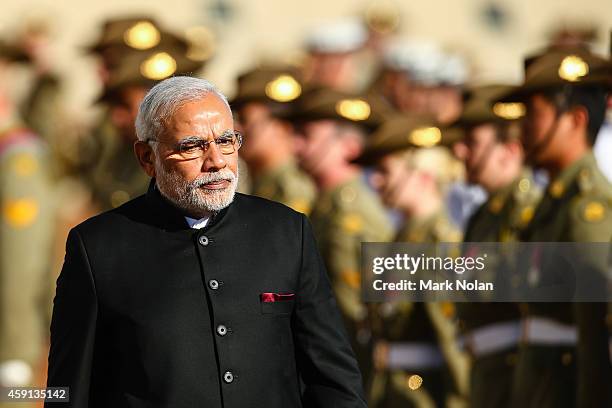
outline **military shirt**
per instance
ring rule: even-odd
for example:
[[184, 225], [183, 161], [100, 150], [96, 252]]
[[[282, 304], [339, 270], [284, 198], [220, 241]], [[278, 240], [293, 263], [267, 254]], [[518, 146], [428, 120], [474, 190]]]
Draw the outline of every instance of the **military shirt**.
[[320, 194], [311, 213], [311, 220], [317, 240], [342, 312], [350, 320], [359, 321], [365, 318], [366, 310], [360, 299], [361, 278], [360, 273], [360, 262], [361, 242], [385, 242], [391, 240], [393, 232], [390, 222], [380, 201], [373, 191], [367, 186], [360, 175]]
[[527, 226], [533, 217], [535, 209], [541, 197], [541, 192], [535, 183], [531, 171], [524, 169], [519, 177], [507, 186], [491, 194], [487, 200], [474, 214], [470, 219], [467, 226], [464, 239], [467, 242], [513, 242], [519, 240], [519, 235]]
[[[588, 153], [565, 169], [550, 183], [531, 223], [522, 236], [525, 241], [538, 242], [610, 242], [612, 235], [612, 186], [598, 168], [593, 153]], [[526, 312], [530, 316], [540, 316], [568, 324], [576, 324], [578, 336], [578, 342], [576, 346], [577, 400], [577, 406], [599, 406], [605, 398], [605, 393], [609, 391], [611, 373], [606, 322], [606, 304], [593, 302], [585, 303], [539, 303], [529, 303]], [[596, 255], [588, 258], [589, 266], [597, 273], [606, 274], [609, 260], [609, 257]], [[563, 364], [572, 362], [568, 359]]]
[[[519, 177], [507, 186], [491, 194], [486, 202], [473, 214], [468, 223], [464, 239], [465, 242], [514, 242], [518, 241], [520, 233], [528, 226], [534, 214], [535, 209], [541, 197], [541, 191], [534, 181], [531, 171], [524, 169]], [[515, 320], [520, 318], [518, 307], [512, 303], [487, 303], [483, 308], [483, 304], [466, 302], [457, 305], [460, 328], [465, 332], [485, 325], [502, 321]]]
[[88, 182], [93, 191], [94, 200], [101, 210], [108, 210], [115, 208], [132, 199], [146, 192], [147, 186], [150, 179], [140, 166], [135, 156], [132, 144], [123, 140], [115, 129], [103, 123], [101, 130], [104, 136], [102, 147], [99, 153], [99, 159], [91, 171]]
[[462, 234], [454, 223], [450, 219], [445, 209], [443, 209], [428, 217], [417, 217], [407, 219], [397, 234], [395, 241], [400, 242], [427, 243], [456, 242], [461, 242]]
[[297, 211], [308, 215], [309, 214], [316, 195], [316, 190], [311, 178], [301, 170], [292, 159], [286, 163], [253, 178], [251, 194], [282, 203]]
[[[388, 341], [422, 341], [437, 342], [435, 328], [428, 317], [424, 303], [420, 302], [414, 303], [408, 302], [381, 303], [376, 315], [382, 320], [376, 334]], [[396, 235], [395, 242], [422, 243], [459, 242], [461, 238], [461, 233], [451, 221], [445, 211], [439, 211], [431, 216], [425, 217], [418, 217], [406, 220]]]
[[[612, 235], [612, 186], [598, 168], [593, 153], [589, 153], [561, 172], [548, 186], [540, 204], [537, 208], [530, 224], [521, 235], [522, 241], [535, 242], [610, 242]], [[571, 323], [573, 319], [570, 304], [546, 303], [530, 304], [530, 313], [550, 317], [566, 323]], [[599, 262], [598, 269], [602, 270], [606, 268], [605, 260], [592, 260]]]
[[17, 124], [0, 130], [0, 339], [0, 383], [16, 386], [30, 386], [34, 378], [34, 371], [37, 367], [48, 331], [48, 317], [51, 305], [46, 303], [50, 292], [49, 265], [51, 253], [54, 224], [53, 214], [54, 204], [53, 191], [46, 165], [48, 160], [46, 145], [33, 133]]
[[[467, 367], [467, 362], [464, 354], [459, 351], [455, 340], [456, 329], [453, 323], [454, 306], [447, 302], [404, 302], [385, 303], [379, 304], [376, 313], [376, 335], [388, 342], [428, 343], [439, 348], [440, 352], [449, 368], [455, 389], [463, 393], [466, 387]], [[430, 216], [408, 218], [396, 235], [395, 242], [424, 243], [442, 243], [461, 242], [462, 234], [443, 208]], [[401, 384], [401, 394], [405, 396], [417, 406], [428, 406], [413, 401], [418, 400], [417, 395], [426, 395], [426, 391], [412, 387], [406, 382], [393, 382], [396, 386]], [[406, 400], [398, 397], [397, 404], [401, 403], [406, 404]], [[425, 384], [426, 389], [431, 384]], [[398, 373], [393, 371], [392, 376]]]

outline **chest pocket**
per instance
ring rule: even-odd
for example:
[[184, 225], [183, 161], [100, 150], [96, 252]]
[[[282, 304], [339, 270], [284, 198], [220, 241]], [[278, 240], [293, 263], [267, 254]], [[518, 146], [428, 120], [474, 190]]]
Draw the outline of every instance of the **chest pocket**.
[[261, 302], [261, 313], [270, 317], [278, 316], [279, 317], [290, 316], [295, 306], [295, 299], [291, 299], [289, 300], [278, 301], [272, 302]]

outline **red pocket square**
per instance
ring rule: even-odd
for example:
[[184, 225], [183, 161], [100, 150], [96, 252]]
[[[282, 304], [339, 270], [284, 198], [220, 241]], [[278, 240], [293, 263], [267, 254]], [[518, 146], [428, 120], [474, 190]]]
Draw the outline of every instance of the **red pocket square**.
[[281, 293], [262, 293], [260, 296], [261, 301], [265, 303], [285, 301], [292, 300], [295, 298], [295, 294], [293, 293], [279, 294]]

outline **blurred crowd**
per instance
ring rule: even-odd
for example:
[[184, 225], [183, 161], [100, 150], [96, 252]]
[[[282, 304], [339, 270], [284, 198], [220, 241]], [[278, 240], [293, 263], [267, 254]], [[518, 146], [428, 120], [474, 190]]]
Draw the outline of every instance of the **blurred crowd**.
[[[409, 242], [413, 243], [555, 241], [612, 242], [612, 104], [608, 92], [612, 84], [611, 55], [597, 55], [589, 48], [594, 33], [588, 28], [557, 30], [546, 47], [524, 57], [524, 80], [521, 84], [473, 83], [468, 60], [434, 41], [398, 37], [398, 16], [391, 12], [372, 12], [363, 17], [339, 19], [314, 27], [303, 41], [304, 58], [296, 64], [270, 60], [257, 62], [236, 78], [236, 91], [229, 101], [244, 142], [240, 150], [240, 191], [279, 201], [310, 217], [363, 377], [370, 407], [611, 407], [612, 313], [606, 305], [416, 302], [364, 303], [361, 298], [360, 248], [362, 242]], [[91, 215], [117, 207], [145, 192], [149, 180], [134, 158], [135, 120], [141, 99], [156, 82], [175, 75], [198, 75], [213, 56], [206, 31], [178, 34], [148, 15], [134, 15], [107, 20], [99, 29], [99, 38], [82, 51], [95, 60], [102, 91], [95, 102], [96, 120], [88, 125], [73, 123], [62, 113], [64, 79], [57, 75], [46, 50], [51, 40], [45, 25], [32, 25], [13, 38], [0, 38], [0, 386], [44, 386], [49, 322], [56, 277], [62, 265], [67, 230]], [[17, 101], [10, 90], [13, 74], [28, 69], [32, 79], [28, 94]]]

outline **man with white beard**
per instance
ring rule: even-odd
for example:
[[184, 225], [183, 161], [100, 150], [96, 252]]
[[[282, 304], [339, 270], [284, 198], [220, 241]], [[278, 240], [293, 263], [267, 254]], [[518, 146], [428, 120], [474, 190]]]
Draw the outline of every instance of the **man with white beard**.
[[235, 129], [228, 102], [207, 80], [176, 76], [159, 83], [143, 98], [136, 121], [138, 141], [133, 145], [139, 164], [152, 179], [147, 193], [111, 211], [88, 220], [73, 229], [68, 237], [65, 261], [57, 286], [51, 330], [48, 387], [69, 386], [70, 402], [46, 402], [45, 407], [263, 407], [365, 407], [359, 370], [345, 333], [325, 271], [306, 217], [283, 205], [259, 198], [236, 193], [238, 151], [243, 139]]

